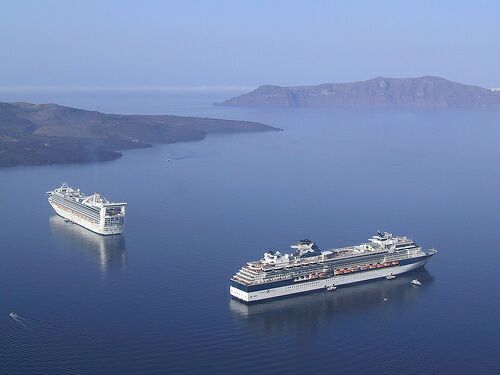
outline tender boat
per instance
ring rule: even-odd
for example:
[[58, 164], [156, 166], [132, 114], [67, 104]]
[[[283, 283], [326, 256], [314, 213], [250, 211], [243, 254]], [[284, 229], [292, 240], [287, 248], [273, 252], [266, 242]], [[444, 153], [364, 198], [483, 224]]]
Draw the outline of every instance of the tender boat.
[[419, 280], [415, 279], [411, 281], [411, 285], [412, 284], [416, 286], [421, 286], [422, 284]]
[[386, 278], [387, 280], [391, 280], [396, 278], [396, 276], [392, 274], [388, 275]]

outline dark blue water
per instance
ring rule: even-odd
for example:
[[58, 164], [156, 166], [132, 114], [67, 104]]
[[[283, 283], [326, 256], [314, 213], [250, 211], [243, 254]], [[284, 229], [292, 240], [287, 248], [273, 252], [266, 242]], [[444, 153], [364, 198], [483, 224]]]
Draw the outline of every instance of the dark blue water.
[[[465, 112], [410, 112], [234, 109], [210, 106], [213, 101], [223, 99], [227, 93], [172, 96], [157, 93], [146, 95], [49, 95], [25, 98], [123, 113], [173, 113], [260, 121], [286, 129], [282, 132], [209, 137], [201, 142], [183, 143], [127, 152], [117, 161], [93, 164], [0, 169], [0, 373], [156, 374], [161, 373], [266, 373], [445, 374], [500, 373], [499, 229], [500, 225], [500, 114]], [[309, 237], [326, 247], [361, 243], [377, 229], [410, 235], [420, 244], [440, 250], [425, 268], [407, 276], [245, 307], [228, 296], [228, 279], [246, 261], [259, 258], [265, 250], [284, 249], [300, 238]], [[89, 193], [100, 191], [112, 199], [129, 202], [124, 236], [105, 239], [55, 217], [43, 194], [65, 180]], [[425, 284], [420, 288], [412, 287], [408, 281], [416, 277]], [[8, 316], [12, 311], [19, 315], [16, 320]], [[19, 100], [11, 96], [1, 100]]]

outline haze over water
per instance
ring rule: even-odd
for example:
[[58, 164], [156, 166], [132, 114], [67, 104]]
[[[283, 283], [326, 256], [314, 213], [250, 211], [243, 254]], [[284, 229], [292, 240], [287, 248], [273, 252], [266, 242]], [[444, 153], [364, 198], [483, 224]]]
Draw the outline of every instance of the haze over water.
[[[140, 374], [172, 373], [354, 373], [359, 374], [500, 373], [498, 354], [500, 331], [498, 323], [500, 282], [498, 248], [500, 169], [500, 113], [431, 111], [353, 111], [302, 109], [242, 109], [211, 106], [234, 93], [205, 91], [200, 93], [40, 94], [36, 97], [23, 97], [26, 101], [51, 102], [114, 113], [163, 113], [259, 121], [285, 129], [281, 132], [212, 136], [203, 141], [155, 146], [149, 149], [126, 151], [121, 159], [105, 163], [0, 169], [1, 241], [0, 284], [0, 373], [45, 373]], [[266, 250], [286, 250], [290, 244], [307, 236], [324, 248], [361, 243], [378, 229], [409, 235], [419, 244], [440, 250], [423, 270], [396, 278], [249, 306], [229, 299], [228, 280], [246, 261], [259, 259]], [[44, 194], [65, 181], [89, 194], [97, 190], [112, 200], [129, 202], [124, 236], [104, 239], [55, 216]], [[408, 284], [415, 277], [424, 283], [420, 289]], [[21, 100], [11, 94], [0, 101]], [[16, 319], [8, 316], [12, 311], [20, 316]]]

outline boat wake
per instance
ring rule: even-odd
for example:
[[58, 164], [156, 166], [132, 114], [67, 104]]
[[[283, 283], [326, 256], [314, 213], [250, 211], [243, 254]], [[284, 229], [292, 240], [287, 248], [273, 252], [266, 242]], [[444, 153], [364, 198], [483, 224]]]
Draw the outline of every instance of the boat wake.
[[0, 374], [66, 374], [113, 373], [110, 363], [118, 358], [119, 347], [99, 340], [94, 336], [77, 333], [56, 324], [43, 320], [26, 317], [13, 312], [9, 314], [11, 320], [6, 332], [2, 332], [0, 336]]

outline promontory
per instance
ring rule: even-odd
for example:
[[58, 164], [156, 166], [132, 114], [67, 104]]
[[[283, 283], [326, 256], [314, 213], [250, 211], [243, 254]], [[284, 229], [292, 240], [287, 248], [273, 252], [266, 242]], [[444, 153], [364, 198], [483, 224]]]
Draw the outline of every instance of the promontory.
[[38, 165], [58, 163], [74, 163], [113, 160], [123, 155], [116, 150], [146, 147], [156, 143], [168, 143], [201, 140], [210, 134], [227, 133], [274, 131], [279, 129], [258, 122], [225, 120], [220, 119], [163, 115], [130, 115], [110, 114], [62, 106], [56, 104], [0, 103], [0, 166], [31, 165]]

